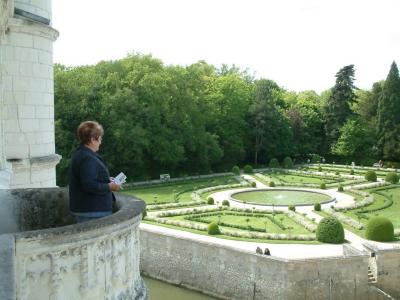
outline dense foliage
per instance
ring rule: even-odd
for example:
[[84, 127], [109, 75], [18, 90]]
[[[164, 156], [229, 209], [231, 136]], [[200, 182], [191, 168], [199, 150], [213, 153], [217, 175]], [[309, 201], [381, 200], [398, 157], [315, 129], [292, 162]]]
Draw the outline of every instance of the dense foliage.
[[[321, 156], [337, 161], [354, 161], [358, 164], [383, 159], [399, 160], [400, 82], [397, 66], [394, 62], [386, 81], [375, 83], [371, 91], [356, 90], [352, 83], [355, 77], [354, 65], [346, 66], [337, 73], [335, 86], [319, 95], [313, 91], [294, 92], [285, 90], [272, 80], [264, 79], [255, 79], [246, 72], [234, 67], [223, 66], [219, 69], [202, 61], [188, 66], [165, 65], [159, 60], [148, 55], [132, 54], [121, 60], [101, 62], [94, 66], [71, 67], [55, 65], [55, 108], [56, 152], [64, 156], [57, 168], [58, 185], [67, 184], [67, 171], [71, 154], [77, 145], [76, 128], [84, 120], [96, 120], [104, 126], [105, 133], [100, 151], [113, 175], [123, 170], [130, 180], [156, 178], [164, 172], [176, 176], [232, 170], [232, 166], [245, 164], [278, 166], [285, 157], [292, 157], [295, 162], [305, 161], [321, 162]], [[282, 166], [289, 167], [284, 161]]]
[[328, 218], [323, 218], [319, 223], [317, 228], [316, 235], [318, 241], [326, 243], [332, 243], [336, 244], [345, 242], [344, 241], [344, 230], [342, 224], [336, 219], [332, 217], [326, 217]]
[[365, 179], [372, 182], [376, 182], [377, 180], [377, 175], [375, 171], [370, 170], [366, 172], [365, 175]]
[[366, 229], [366, 238], [370, 240], [386, 242], [387, 241], [392, 241], [394, 238], [394, 227], [392, 222], [388, 219], [384, 217], [373, 217], [368, 221]]
[[219, 226], [216, 222], [213, 222], [208, 225], [208, 234], [211, 235], [215, 235], [220, 233]]
[[393, 184], [397, 184], [399, 181], [399, 175], [397, 173], [393, 172], [390, 172], [386, 175], [385, 180], [387, 182], [389, 182]]

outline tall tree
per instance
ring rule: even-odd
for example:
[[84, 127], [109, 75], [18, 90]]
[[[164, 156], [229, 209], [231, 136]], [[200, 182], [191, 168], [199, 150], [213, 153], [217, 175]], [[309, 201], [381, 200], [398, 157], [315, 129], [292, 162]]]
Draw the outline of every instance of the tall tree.
[[399, 72], [396, 63], [393, 62], [383, 88], [381, 95], [379, 99], [377, 115], [377, 143], [379, 152], [385, 159], [394, 159], [398, 160], [400, 156], [400, 81]]
[[336, 83], [328, 100], [325, 109], [325, 122], [326, 120], [325, 129], [327, 138], [327, 142], [330, 144], [334, 143], [338, 138], [340, 133], [339, 131], [341, 127], [352, 113], [351, 106], [355, 99], [355, 86], [353, 85], [355, 69], [354, 71], [354, 65], [348, 65], [339, 70], [339, 71], [336, 75]]

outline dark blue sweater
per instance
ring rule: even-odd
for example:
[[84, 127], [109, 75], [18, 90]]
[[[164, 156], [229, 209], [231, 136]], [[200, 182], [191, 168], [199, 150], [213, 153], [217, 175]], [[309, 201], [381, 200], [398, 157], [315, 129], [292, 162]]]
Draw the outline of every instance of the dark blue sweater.
[[97, 212], [112, 211], [113, 194], [109, 189], [108, 183], [110, 182], [108, 170], [100, 156], [84, 145], [80, 144], [72, 156], [69, 172], [69, 184], [70, 210], [73, 212]]

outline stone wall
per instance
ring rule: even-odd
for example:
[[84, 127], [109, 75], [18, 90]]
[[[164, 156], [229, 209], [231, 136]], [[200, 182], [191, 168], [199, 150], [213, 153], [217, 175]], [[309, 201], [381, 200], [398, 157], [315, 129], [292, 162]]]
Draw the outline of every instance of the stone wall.
[[377, 281], [376, 286], [380, 288], [387, 293], [396, 299], [400, 299], [400, 249], [389, 249], [383, 250], [375, 249], [376, 261], [376, 277]]
[[[48, 25], [37, 22], [33, 22], [19, 15], [14, 13], [14, 7], [44, 18], [51, 19], [51, 0], [7, 0], [8, 6], [12, 7], [10, 15], [1, 17], [4, 30], [0, 37], [0, 74], [2, 83], [0, 94], [1, 115], [0, 116], [1, 130], [0, 155], [11, 164], [12, 175], [9, 184], [9, 188], [44, 187], [55, 186], [55, 167], [60, 158], [55, 152], [54, 123], [54, 91], [52, 43], [58, 38], [58, 32]], [[3, 4], [6, 0], [0, 0]], [[0, 170], [5, 168], [1, 165]]]
[[218, 246], [194, 240], [180, 238], [175, 236], [162, 234], [146, 229], [141, 229], [141, 271], [148, 276], [175, 284], [183, 286], [225, 299], [360, 299], [369, 299], [367, 281], [368, 255], [353, 255], [320, 259], [288, 260], [254, 254], [226, 246]]
[[53, 299], [57, 300], [66, 299], [122, 299], [146, 299], [147, 291], [140, 276], [139, 267], [140, 256], [139, 225], [141, 218], [141, 213], [145, 206], [143, 201], [139, 201], [127, 196], [117, 194], [116, 211], [113, 215], [89, 222], [77, 224], [71, 222], [68, 207], [68, 190], [54, 188], [52, 189], [16, 190], [0, 191], [0, 210], [7, 209], [18, 225], [8, 233], [0, 232], [0, 299]]

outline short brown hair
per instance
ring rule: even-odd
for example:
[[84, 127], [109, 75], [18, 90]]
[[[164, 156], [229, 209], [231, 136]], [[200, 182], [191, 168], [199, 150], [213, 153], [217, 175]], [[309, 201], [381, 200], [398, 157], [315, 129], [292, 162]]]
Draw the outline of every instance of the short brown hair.
[[91, 142], [91, 138], [98, 139], [104, 135], [104, 131], [102, 125], [95, 121], [85, 121], [80, 124], [77, 130], [77, 134], [79, 139], [82, 144], [88, 144]]

